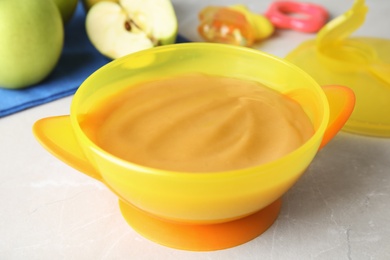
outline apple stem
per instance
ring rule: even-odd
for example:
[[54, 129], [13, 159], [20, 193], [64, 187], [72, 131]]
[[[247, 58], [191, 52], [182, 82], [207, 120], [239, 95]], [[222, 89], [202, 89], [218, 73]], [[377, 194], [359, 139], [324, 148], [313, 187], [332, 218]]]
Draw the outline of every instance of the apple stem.
[[149, 37], [153, 43], [154, 46], [161, 46], [162, 45], [161, 41], [158, 40], [153, 37]]

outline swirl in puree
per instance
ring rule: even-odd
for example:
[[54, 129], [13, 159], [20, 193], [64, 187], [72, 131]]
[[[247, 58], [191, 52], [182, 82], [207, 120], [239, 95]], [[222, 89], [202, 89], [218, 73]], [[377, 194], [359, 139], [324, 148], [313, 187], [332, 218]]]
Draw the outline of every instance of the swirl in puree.
[[100, 147], [113, 155], [133, 163], [149, 167], [167, 170], [190, 172], [214, 172], [241, 169], [269, 162], [287, 154], [300, 146], [313, 135], [314, 130], [311, 122], [298, 103], [271, 89], [256, 82], [226, 77], [200, 74], [187, 74], [143, 83], [119, 93], [109, 98], [102, 104], [97, 105], [98, 109], [87, 116], [81, 125], [91, 139], [95, 141]]

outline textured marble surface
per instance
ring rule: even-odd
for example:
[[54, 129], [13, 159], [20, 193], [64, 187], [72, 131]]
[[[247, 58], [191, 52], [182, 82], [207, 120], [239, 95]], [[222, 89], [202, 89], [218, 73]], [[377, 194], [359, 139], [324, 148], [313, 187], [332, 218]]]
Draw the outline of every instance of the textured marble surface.
[[[348, 260], [369, 259], [390, 259], [390, 139], [366, 137], [341, 132], [318, 154], [304, 175], [283, 198], [282, 210], [278, 219], [264, 234], [249, 242], [233, 248], [211, 252], [191, 252], [167, 248], [145, 239], [126, 224], [119, 211], [116, 197], [102, 184], [76, 171], [56, 159], [41, 147], [32, 135], [31, 127], [36, 120], [47, 116], [68, 114], [72, 97], [68, 97], [0, 119], [0, 259], [198, 259], [344, 259]], [[390, 38], [388, 29], [390, 2], [369, 0], [370, 11], [366, 22], [356, 34]], [[180, 33], [194, 41], [201, 40], [196, 32], [197, 10], [210, 3], [207, 1], [174, 0], [180, 26]], [[282, 57], [301, 42], [314, 36], [291, 31], [279, 31], [274, 37], [254, 47]], [[339, 15], [349, 8], [353, 1], [326, 0], [314, 1], [325, 6], [333, 16]], [[242, 1], [253, 10], [265, 11], [271, 1]], [[223, 5], [238, 3], [232, 0], [212, 2]]]

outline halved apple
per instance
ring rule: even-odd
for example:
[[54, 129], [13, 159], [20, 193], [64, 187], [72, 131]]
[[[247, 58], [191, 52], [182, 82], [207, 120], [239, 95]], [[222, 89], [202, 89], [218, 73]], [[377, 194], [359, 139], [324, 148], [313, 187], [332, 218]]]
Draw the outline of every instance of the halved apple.
[[99, 52], [113, 60], [131, 53], [156, 46], [175, 43], [178, 25], [176, 15], [174, 9], [170, 0], [119, 0], [119, 3], [102, 1], [93, 5], [87, 14], [86, 21], [86, 31], [91, 42]]

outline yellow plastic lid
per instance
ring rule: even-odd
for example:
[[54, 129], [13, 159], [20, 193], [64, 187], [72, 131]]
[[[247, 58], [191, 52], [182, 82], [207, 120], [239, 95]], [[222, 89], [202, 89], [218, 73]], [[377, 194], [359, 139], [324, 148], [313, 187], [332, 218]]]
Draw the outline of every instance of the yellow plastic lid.
[[368, 9], [363, 0], [356, 0], [352, 8], [326, 25], [318, 34], [316, 39], [305, 42], [287, 55], [286, 59], [299, 66], [309, 74], [321, 85], [336, 84], [348, 86], [353, 90], [356, 96], [356, 102], [354, 111], [342, 130], [358, 134], [383, 137], [390, 137], [390, 92], [390, 39], [359, 37], [348, 37], [363, 24]]

